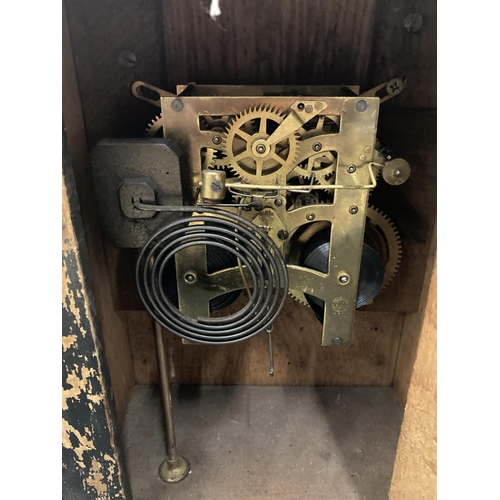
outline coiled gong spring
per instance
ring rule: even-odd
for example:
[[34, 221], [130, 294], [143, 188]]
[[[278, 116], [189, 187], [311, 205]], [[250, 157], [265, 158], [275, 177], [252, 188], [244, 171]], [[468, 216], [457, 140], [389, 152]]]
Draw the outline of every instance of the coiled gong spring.
[[[144, 246], [138, 260], [136, 270], [136, 280], [139, 293], [144, 305], [155, 320], [166, 329], [179, 336], [192, 342], [206, 344], [224, 344], [237, 342], [262, 332], [273, 323], [283, 308], [288, 290], [288, 276], [285, 261], [278, 248], [268, 235], [254, 224], [237, 215], [225, 210], [210, 208], [203, 208], [203, 214], [183, 217], [167, 225], [152, 237]], [[241, 262], [249, 277], [249, 300], [245, 306], [237, 312], [223, 317], [187, 317], [169, 298], [164, 286], [168, 264], [177, 253], [188, 248], [201, 245], [228, 252]], [[193, 212], [193, 208], [179, 207], [179, 211]]]

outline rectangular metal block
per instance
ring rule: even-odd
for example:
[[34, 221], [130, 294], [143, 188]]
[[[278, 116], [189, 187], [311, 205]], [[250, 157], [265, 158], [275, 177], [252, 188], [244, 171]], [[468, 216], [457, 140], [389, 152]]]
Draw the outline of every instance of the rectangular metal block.
[[135, 248], [142, 247], [152, 235], [165, 225], [179, 217], [176, 213], [140, 212], [133, 207], [133, 200], [139, 198], [143, 203], [175, 206], [182, 205], [181, 169], [180, 164], [181, 151], [173, 140], [162, 138], [148, 138], [146, 139], [106, 139], [99, 142], [92, 152], [91, 158], [95, 195], [103, 232], [113, 245], [124, 248]]

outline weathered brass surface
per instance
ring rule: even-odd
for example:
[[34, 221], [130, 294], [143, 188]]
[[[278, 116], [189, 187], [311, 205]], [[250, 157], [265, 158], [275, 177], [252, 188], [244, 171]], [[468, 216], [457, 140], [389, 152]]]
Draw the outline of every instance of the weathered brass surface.
[[[399, 268], [402, 252], [400, 238], [399, 234], [393, 222], [384, 213], [372, 206], [368, 206], [366, 210], [366, 223], [365, 230], [366, 238], [370, 245], [376, 248], [384, 264], [385, 268], [384, 278], [381, 290], [385, 289], [393, 279]], [[300, 253], [305, 243], [316, 233], [328, 227], [328, 222], [319, 222], [312, 224], [299, 234], [290, 249], [288, 263], [298, 265]], [[290, 288], [289, 293], [293, 298], [305, 306], [309, 306], [304, 294], [300, 289]]]
[[[169, 138], [179, 146], [183, 154], [181, 176], [184, 205], [196, 206], [201, 211], [210, 206], [218, 206], [242, 217], [268, 234], [287, 262], [288, 292], [304, 304], [304, 294], [315, 296], [325, 302], [322, 345], [341, 345], [350, 343], [357, 296], [359, 272], [363, 243], [367, 238], [380, 256], [385, 268], [384, 287], [390, 282], [399, 265], [401, 246], [397, 232], [390, 221], [374, 208], [367, 209], [368, 194], [377, 186], [377, 178], [381, 173], [388, 184], [397, 185], [408, 179], [410, 168], [403, 159], [392, 160], [379, 152], [380, 146], [376, 138], [379, 104], [404, 91], [405, 83], [401, 78], [393, 78], [361, 94], [358, 86], [228, 86], [188, 84], [177, 86], [177, 96], [140, 81], [133, 85], [134, 95], [161, 108], [161, 113], [148, 125], [147, 136]], [[175, 277], [177, 284], [178, 306], [181, 313], [193, 319], [210, 316], [210, 301], [227, 293], [249, 288], [250, 272], [238, 259], [238, 265], [213, 272], [208, 271], [206, 245], [183, 248], [175, 254]], [[330, 237], [327, 274], [301, 266], [299, 262], [300, 249], [315, 232], [329, 227]], [[245, 238], [235, 230], [235, 238]]]
[[[229, 176], [225, 185], [242, 193], [240, 199], [253, 199], [256, 188], [265, 202], [262, 210], [243, 210], [241, 215], [265, 230], [287, 256], [294, 234], [312, 221], [331, 224], [331, 235], [328, 273], [324, 274], [291, 263], [287, 265], [291, 289], [317, 296], [326, 302], [322, 345], [333, 345], [333, 340], [340, 338], [345, 345], [350, 342], [356, 302], [358, 276], [365, 224], [368, 193], [376, 184], [373, 168], [381, 167], [374, 160], [379, 101], [377, 97], [288, 96], [284, 95], [252, 97], [253, 91], [223, 97], [213, 88], [211, 96], [187, 95], [197, 90], [185, 87], [185, 95], [161, 97], [163, 135], [176, 141], [187, 156], [182, 176], [185, 200], [194, 199], [205, 169], [203, 152], [215, 150], [209, 168], [220, 169], [226, 167]], [[206, 250], [202, 247], [185, 249], [176, 255], [176, 271], [180, 311], [194, 318], [209, 315], [208, 301], [216, 296], [245, 287], [240, 270], [236, 267], [209, 274], [206, 268]], [[291, 191], [328, 193], [326, 202], [295, 207], [290, 202]], [[228, 123], [223, 133], [210, 127], [201, 127], [200, 123], [217, 121]], [[289, 181], [293, 176], [307, 180], [296, 186]], [[349, 275], [347, 283], [340, 282], [338, 275]], [[195, 281], [187, 282], [186, 273], [196, 276]], [[357, 207], [356, 215], [348, 212], [353, 205]]]
[[187, 459], [179, 455], [176, 460], [172, 461], [165, 459], [161, 464], [158, 471], [160, 478], [164, 481], [168, 483], [175, 483], [180, 481], [186, 477], [190, 471], [191, 468], [190, 463]]
[[382, 171], [382, 175], [384, 179], [388, 184], [396, 186], [400, 185], [407, 181], [411, 173], [411, 169], [409, 163], [405, 160], [401, 158], [396, 158], [385, 163]]
[[224, 171], [206, 170], [202, 170], [201, 198], [205, 201], [214, 202], [218, 201], [220, 202], [224, 200], [226, 194], [225, 189], [226, 175]]

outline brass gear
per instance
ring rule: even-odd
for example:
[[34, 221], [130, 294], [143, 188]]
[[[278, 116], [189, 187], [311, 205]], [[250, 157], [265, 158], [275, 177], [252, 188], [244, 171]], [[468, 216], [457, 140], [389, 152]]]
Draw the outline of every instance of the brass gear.
[[157, 136], [163, 137], [163, 119], [162, 114], [161, 114], [152, 119], [151, 121], [148, 125], [145, 131], [145, 135], [149, 137], [159, 137]]
[[[285, 118], [285, 114], [269, 106], [257, 106], [244, 111], [230, 122], [225, 137], [225, 150], [230, 168], [238, 175], [242, 181], [254, 184], [273, 184], [277, 182], [280, 176], [285, 177], [295, 167], [299, 149], [298, 138], [295, 132], [288, 135], [278, 143], [268, 146], [262, 144], [266, 140]], [[256, 149], [260, 145], [265, 150], [261, 153]]]
[[[148, 125], [145, 131], [145, 135], [148, 137], [163, 137], [163, 118], [162, 113], [153, 119]], [[201, 151], [202, 161], [202, 169], [209, 168], [216, 154], [216, 150], [212, 148], [206, 148]]]
[[394, 278], [400, 266], [402, 251], [401, 240], [398, 232], [394, 224], [389, 217], [380, 210], [372, 206], [368, 206], [366, 212], [367, 221], [365, 229], [365, 234], [371, 246], [378, 252], [381, 257], [385, 267], [384, 278], [380, 292], [384, 290]]
[[[372, 206], [367, 206], [366, 215], [367, 220], [365, 230], [365, 236], [368, 240], [370, 245], [378, 252], [384, 264], [385, 271], [384, 278], [379, 294], [390, 284], [397, 272], [400, 266], [402, 251], [400, 236], [394, 224], [389, 217], [380, 210]], [[304, 296], [303, 292], [289, 288], [289, 295], [298, 302], [309, 307], [308, 303]], [[317, 223], [317, 231], [322, 229], [321, 223]]]
[[[336, 169], [337, 163], [337, 159], [333, 152], [325, 150], [314, 153], [295, 168], [292, 173], [310, 179], [314, 172], [316, 184], [328, 185], [332, 183], [332, 179]], [[298, 132], [301, 140], [308, 139], [312, 137], [318, 137], [318, 142], [320, 142], [320, 136], [331, 133], [333, 130], [338, 131], [338, 123], [324, 115], [319, 115], [310, 122], [299, 128]]]
[[312, 155], [296, 167], [293, 171], [294, 174], [298, 174], [307, 179], [309, 179], [313, 173], [314, 174], [316, 183], [324, 185], [331, 184], [332, 177], [335, 172], [337, 163], [334, 154], [329, 151], [320, 152], [321, 151]]

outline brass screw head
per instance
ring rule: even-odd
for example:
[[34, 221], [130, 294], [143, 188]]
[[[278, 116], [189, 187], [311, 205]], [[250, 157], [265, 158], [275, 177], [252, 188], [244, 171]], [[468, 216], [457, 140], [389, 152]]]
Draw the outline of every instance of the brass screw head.
[[265, 145], [261, 144], [257, 145], [256, 148], [257, 152], [261, 154], [265, 153], [266, 149]]
[[196, 277], [194, 273], [189, 272], [185, 274], [184, 278], [187, 283], [194, 283], [196, 279]]
[[212, 138], [212, 142], [217, 145], [221, 144], [222, 140], [222, 138], [218, 135], [214, 135]]
[[349, 209], [349, 213], [352, 214], [356, 214], [358, 211], [358, 207], [356, 206], [351, 206]]
[[317, 142], [312, 145], [312, 149], [317, 152], [321, 150], [322, 148], [322, 144], [319, 142]]
[[314, 220], [315, 216], [315, 214], [313, 213], [309, 213], [306, 215], [306, 219], [309, 221], [310, 221]]
[[338, 277], [340, 284], [347, 284], [349, 281], [349, 276], [347, 274], [343, 274]]
[[352, 164], [347, 167], [347, 172], [352, 174], [353, 173], [356, 171], [356, 166]]

